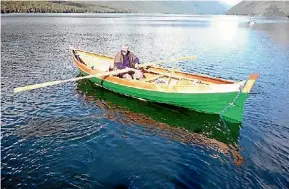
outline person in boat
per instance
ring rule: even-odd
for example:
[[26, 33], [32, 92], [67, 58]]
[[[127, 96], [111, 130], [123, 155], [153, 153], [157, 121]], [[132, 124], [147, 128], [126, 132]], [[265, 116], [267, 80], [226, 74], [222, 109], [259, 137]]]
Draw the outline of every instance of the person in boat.
[[255, 20], [251, 18], [250, 19], [249, 23], [248, 21], [249, 25], [254, 25], [255, 24]]
[[144, 76], [141, 70], [138, 70], [137, 69], [139, 69], [139, 61], [138, 57], [133, 54], [133, 53], [129, 51], [129, 49], [127, 45], [123, 45], [120, 52], [118, 52], [115, 56], [114, 61], [113, 70], [125, 69], [126, 68], [134, 68], [136, 69], [135, 71], [131, 71], [127, 73], [117, 75], [120, 77], [131, 80], [132, 79], [140, 79], [144, 78]]

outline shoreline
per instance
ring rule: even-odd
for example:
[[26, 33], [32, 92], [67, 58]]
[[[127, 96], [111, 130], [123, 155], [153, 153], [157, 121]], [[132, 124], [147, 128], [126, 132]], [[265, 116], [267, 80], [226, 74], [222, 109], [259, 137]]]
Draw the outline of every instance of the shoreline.
[[233, 14], [192, 14], [172, 13], [148, 13], [128, 12], [78, 12], [80, 13], [74, 12], [65, 13], [61, 12], [48, 12], [42, 13], [38, 12], [32, 13], [20, 12], [16, 12], [18, 13], [1, 13], [1, 16], [46, 16], [50, 15], [51, 16], [68, 15], [73, 16], [73, 15], [77, 16], [82, 15], [137, 15], [135, 16], [148, 15], [163, 16], [167, 15], [186, 16], [226, 16], [231, 17], [229, 16], [243, 17], [262, 18], [289, 18], [289, 16], [263, 16], [251, 15], [239, 14], [241, 15]]

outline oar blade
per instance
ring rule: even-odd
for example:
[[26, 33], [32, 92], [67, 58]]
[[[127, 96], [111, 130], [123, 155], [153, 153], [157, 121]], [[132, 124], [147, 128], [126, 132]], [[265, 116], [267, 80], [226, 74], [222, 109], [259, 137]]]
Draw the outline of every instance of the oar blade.
[[188, 56], [186, 57], [180, 58], [180, 60], [185, 60], [196, 59], [198, 57], [196, 56]]
[[62, 83], [62, 81], [51, 81], [53, 82], [49, 82], [38, 84], [30, 85], [23, 87], [19, 87], [14, 89], [14, 93], [17, 93], [26, 91], [36, 89], [45, 87], [54, 85]]

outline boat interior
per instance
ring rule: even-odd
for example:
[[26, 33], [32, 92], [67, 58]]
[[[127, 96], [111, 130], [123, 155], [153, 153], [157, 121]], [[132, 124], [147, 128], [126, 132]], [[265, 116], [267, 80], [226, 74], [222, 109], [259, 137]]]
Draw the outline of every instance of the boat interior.
[[[145, 77], [142, 79], [138, 80], [138, 82], [153, 83], [160, 85], [177, 86], [182, 86], [203, 85], [226, 84], [233, 84], [236, 82], [222, 79], [199, 74], [195, 74], [182, 72], [175, 69], [159, 67], [155, 66], [151, 66], [142, 69]], [[78, 61], [86, 66], [90, 69], [91, 74], [94, 74], [102, 72], [106, 72], [113, 68], [113, 63], [114, 59], [111, 57], [99, 54], [87, 52], [79, 50], [73, 50], [73, 55]]]

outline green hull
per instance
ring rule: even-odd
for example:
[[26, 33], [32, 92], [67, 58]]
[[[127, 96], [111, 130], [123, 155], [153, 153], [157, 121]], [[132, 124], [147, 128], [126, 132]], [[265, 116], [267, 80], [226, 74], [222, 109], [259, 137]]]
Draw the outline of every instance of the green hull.
[[[216, 114], [221, 115], [221, 117], [229, 121], [234, 122], [241, 122], [242, 118], [244, 103], [248, 95], [247, 93], [240, 93], [236, 92], [226, 93], [206, 93], [202, 94], [176, 93], [169, 93], [153, 91], [146, 90], [142, 89], [138, 89], [120, 85], [107, 81], [96, 78], [89, 79], [94, 83], [108, 90], [128, 96], [135, 98], [143, 99], [148, 101], [162, 103], [176, 106], [186, 108], [200, 112], [212, 114]], [[87, 75], [84, 71], [82, 74]]]
[[[108, 115], [115, 115], [116, 111], [118, 114], [118, 118], [123, 119], [123, 122], [127, 121], [131, 124], [137, 124], [141, 126], [147, 126], [145, 125], [160, 127], [162, 130], [162, 123], [166, 124], [171, 127], [183, 128], [192, 133], [200, 133], [212, 139], [216, 139], [218, 141], [235, 146], [238, 142], [238, 138], [240, 133], [241, 123], [234, 123], [225, 121], [220, 118], [220, 116], [212, 114], [210, 115], [183, 108], [180, 108], [172, 106], [166, 106], [162, 104], [154, 103], [146, 101], [142, 101], [102, 89], [101, 87], [97, 87], [91, 82], [83, 80], [77, 82], [77, 90], [79, 94], [83, 94], [86, 96], [93, 97], [95, 103], [97, 104], [101, 103], [103, 105], [97, 106], [101, 109], [104, 109]], [[106, 116], [109, 118], [115, 119], [115, 116]], [[89, 100], [93, 100], [90, 97]]]
[[[77, 89], [80, 93], [93, 98], [96, 104], [100, 103], [105, 105], [97, 106], [100, 108], [105, 110], [108, 115], [114, 115], [116, 111], [121, 114], [122, 119], [127, 120], [133, 124], [138, 124], [142, 126], [148, 125], [151, 126], [166, 124], [171, 127], [183, 128], [192, 133], [201, 133], [208, 137], [227, 144], [233, 145], [237, 145], [241, 124], [237, 123], [227, 122], [221, 119], [218, 115], [199, 113], [195, 111], [171, 106], [166, 106], [161, 104], [148, 102], [149, 101], [141, 101], [111, 92], [107, 90], [103, 90], [101, 87], [97, 87], [91, 82], [82, 80], [77, 82]], [[114, 118], [113, 116], [106, 116]]]

